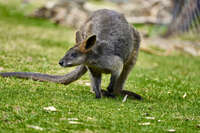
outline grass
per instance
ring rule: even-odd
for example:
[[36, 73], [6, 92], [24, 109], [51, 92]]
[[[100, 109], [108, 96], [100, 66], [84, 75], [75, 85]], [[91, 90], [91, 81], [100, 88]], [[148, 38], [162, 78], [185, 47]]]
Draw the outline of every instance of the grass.
[[[200, 132], [200, 82], [199, 78], [200, 74], [200, 61], [199, 57], [193, 57], [180, 54], [176, 54], [167, 57], [151, 55], [141, 52], [135, 69], [131, 73], [126, 85], [126, 89], [130, 90], [142, 95], [145, 99], [142, 101], [136, 101], [128, 99], [124, 104], [121, 98], [114, 99], [106, 98], [100, 100], [94, 99], [94, 94], [90, 93], [90, 87], [85, 83], [89, 82], [88, 74], [84, 76], [78, 81], [67, 86], [53, 83], [32, 81], [33, 80], [25, 80], [14, 78], [0, 78], [0, 132], [80, 132], [106, 132], [110, 133], [123, 132], [168, 132], [169, 129], [174, 129], [178, 132], [185, 132], [189, 133]], [[74, 30], [67, 28], [55, 25], [46, 20], [41, 20], [25, 17], [21, 11], [9, 4], [0, 4], [0, 71], [26, 71], [56, 74], [62, 74], [68, 72], [74, 68], [67, 69], [61, 68], [58, 64], [58, 60], [63, 56], [67, 49], [73, 45], [74, 37]], [[104, 88], [107, 86], [109, 77], [104, 75], [102, 87]], [[58, 110], [54, 112], [43, 110], [49, 106], [53, 106]], [[76, 118], [76, 123], [71, 123], [69, 118]], [[31, 126], [37, 126], [42, 128], [43, 130], [31, 128]]]

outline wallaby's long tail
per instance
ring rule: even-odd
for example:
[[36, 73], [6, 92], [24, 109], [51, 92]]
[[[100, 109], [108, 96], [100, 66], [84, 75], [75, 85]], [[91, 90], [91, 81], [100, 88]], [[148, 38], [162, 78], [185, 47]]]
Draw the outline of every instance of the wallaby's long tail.
[[0, 73], [0, 76], [5, 77], [14, 77], [26, 79], [30, 79], [39, 81], [43, 82], [44, 81], [48, 81], [58, 83], [64, 84], [66, 85], [72, 82], [77, 80], [78, 79], [87, 72], [87, 68], [83, 65], [79, 65], [81, 66], [77, 66], [76, 69], [69, 73], [61, 76], [59, 75], [51, 75], [38, 73], [26, 72], [4, 72]]

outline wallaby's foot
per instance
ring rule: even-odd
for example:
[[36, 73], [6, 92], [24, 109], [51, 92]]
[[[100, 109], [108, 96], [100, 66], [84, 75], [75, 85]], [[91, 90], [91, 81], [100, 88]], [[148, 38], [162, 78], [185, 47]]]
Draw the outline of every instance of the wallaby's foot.
[[101, 99], [101, 95], [96, 95], [95, 98], [97, 99]]
[[95, 99], [96, 98], [97, 99], [101, 99], [102, 95], [101, 97], [101, 91], [100, 93], [96, 93]]
[[130, 91], [124, 90], [121, 91], [121, 96], [129, 95], [128, 96], [128, 98], [140, 100], [143, 100], [142, 96], [140, 96], [140, 95]]
[[96, 91], [95, 94], [96, 94], [96, 98], [99, 99], [101, 98], [101, 92]]
[[110, 91], [100, 90], [102, 91], [102, 95], [106, 97], [115, 98], [117, 97], [112, 93], [108, 92]]
[[[122, 90], [119, 95], [119, 96], [123, 96], [128, 95], [128, 98], [133, 99], [139, 100], [143, 100], [142, 96], [140, 96], [140, 95], [130, 91], [124, 90]], [[114, 94], [109, 92], [110, 91], [102, 90], [101, 91], [103, 96], [105, 97], [116, 98], [116, 94], [115, 96]]]

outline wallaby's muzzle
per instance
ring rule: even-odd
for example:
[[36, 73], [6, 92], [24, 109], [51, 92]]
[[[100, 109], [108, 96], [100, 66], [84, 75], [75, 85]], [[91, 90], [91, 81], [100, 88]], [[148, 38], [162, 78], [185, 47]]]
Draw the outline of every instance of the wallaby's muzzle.
[[71, 67], [76, 65], [72, 65], [74, 64], [68, 62], [67, 64], [62, 58], [59, 62], [59, 65], [63, 67]]
[[59, 63], [60, 66], [63, 66], [64, 62], [65, 61], [60, 60]]

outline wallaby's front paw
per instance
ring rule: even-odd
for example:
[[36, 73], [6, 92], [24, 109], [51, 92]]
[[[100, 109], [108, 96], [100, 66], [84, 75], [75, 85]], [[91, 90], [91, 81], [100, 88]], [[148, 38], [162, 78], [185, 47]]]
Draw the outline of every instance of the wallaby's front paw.
[[96, 95], [95, 99], [96, 98], [97, 99], [101, 99], [101, 95]]

